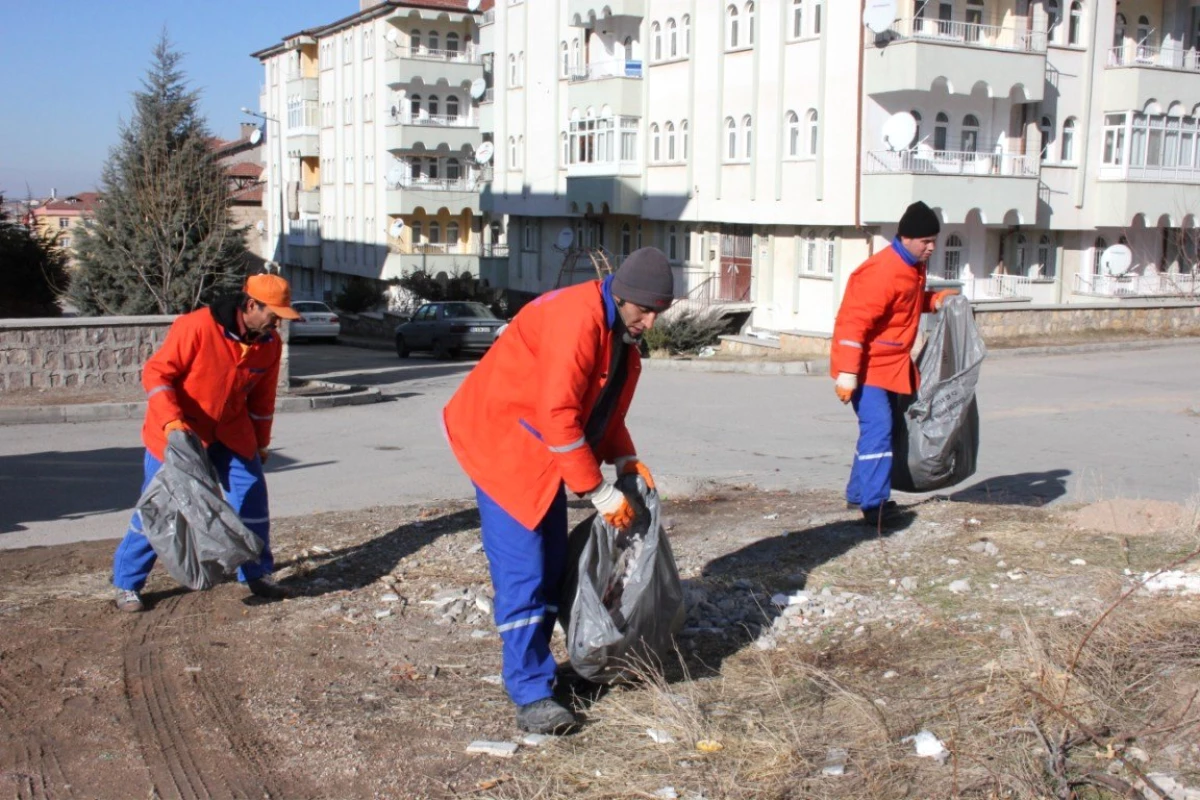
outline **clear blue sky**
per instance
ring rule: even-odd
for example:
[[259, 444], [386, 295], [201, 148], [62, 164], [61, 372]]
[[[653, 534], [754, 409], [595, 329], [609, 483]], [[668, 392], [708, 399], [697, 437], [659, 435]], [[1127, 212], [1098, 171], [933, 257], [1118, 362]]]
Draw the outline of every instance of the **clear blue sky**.
[[117, 142], [119, 123], [132, 115], [132, 92], [139, 90], [150, 61], [152, 49], [164, 27], [175, 48], [185, 55], [181, 64], [191, 88], [200, 90], [200, 107], [214, 136], [236, 139], [240, 121], [252, 121], [239, 112], [241, 105], [257, 110], [264, 68], [248, 54], [279, 42], [286, 35], [348, 16], [358, 11], [359, 0], [68, 0], [61, 2], [0, 0], [0, 190], [7, 199], [24, 199], [27, 184], [37, 198], [57, 188], [59, 196], [95, 189], [110, 148]]

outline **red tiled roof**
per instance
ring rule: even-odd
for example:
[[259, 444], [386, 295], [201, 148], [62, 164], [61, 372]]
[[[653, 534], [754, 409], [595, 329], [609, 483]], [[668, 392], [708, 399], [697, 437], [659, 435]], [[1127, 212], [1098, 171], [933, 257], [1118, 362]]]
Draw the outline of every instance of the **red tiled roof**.
[[251, 162], [241, 162], [231, 165], [226, 171], [228, 176], [234, 178], [252, 178], [256, 179], [260, 177], [264, 169], [262, 164]]
[[34, 216], [53, 215], [75, 215], [92, 212], [99, 201], [100, 195], [96, 192], [84, 192], [76, 195], [72, 195], [53, 200], [49, 200], [39, 207], [33, 210]]
[[264, 188], [263, 184], [255, 184], [242, 189], [230, 193], [230, 202], [240, 204], [261, 205], [263, 197]]

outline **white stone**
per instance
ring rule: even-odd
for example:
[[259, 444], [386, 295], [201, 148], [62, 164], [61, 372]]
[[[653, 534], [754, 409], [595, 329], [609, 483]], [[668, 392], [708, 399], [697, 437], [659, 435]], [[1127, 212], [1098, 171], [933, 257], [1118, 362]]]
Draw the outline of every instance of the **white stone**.
[[495, 674], [497, 675], [489, 675], [481, 677], [481, 681], [494, 685], [503, 685], [503, 679], [501, 675]]
[[961, 579], [951, 582], [947, 588], [950, 592], [958, 594], [964, 594], [971, 591], [971, 585], [968, 579]]
[[521, 738], [521, 744], [533, 747], [539, 747], [555, 738], [546, 734], [529, 733]]
[[394, 603], [400, 601], [400, 596], [395, 593], [385, 593], [380, 598], [382, 602], [389, 603]]
[[1081, 558], [1075, 558], [1071, 559], [1069, 563], [1076, 566], [1086, 566], [1087, 562]]
[[466, 749], [466, 754], [483, 754], [496, 757], [507, 758], [512, 757], [520, 747], [516, 742], [499, 742], [480, 740], [472, 742]]
[[393, 612], [389, 609], [383, 609], [375, 611], [374, 616], [377, 619], [383, 619], [391, 616]]
[[894, 670], [889, 670], [884, 673], [882, 677], [885, 679], [893, 679], [898, 677], [898, 673]]
[[646, 729], [647, 735], [655, 742], [661, 744], [673, 743], [675, 740], [667, 731], [653, 728]]

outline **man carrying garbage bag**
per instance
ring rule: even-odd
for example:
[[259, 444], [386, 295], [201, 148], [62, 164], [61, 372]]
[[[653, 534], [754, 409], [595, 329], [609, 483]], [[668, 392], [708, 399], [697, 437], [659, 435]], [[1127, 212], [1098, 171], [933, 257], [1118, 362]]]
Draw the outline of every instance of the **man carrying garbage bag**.
[[859, 433], [855, 456], [846, 492], [847, 501], [861, 508], [864, 522], [874, 527], [888, 527], [898, 522], [895, 503], [891, 501], [893, 407], [900, 395], [913, 394], [919, 381], [911, 356], [922, 312], [939, 311], [945, 298], [957, 290], [926, 291], [927, 261], [935, 250], [941, 223], [933, 210], [920, 200], [906, 208], [890, 246], [869, 258], [851, 274], [835, 322], [832, 339], [830, 373], [835, 379], [835, 391], [842, 403], [851, 403], [859, 420]]
[[461, 385], [444, 410], [443, 423], [453, 452], [474, 485], [480, 510], [484, 550], [488, 558], [495, 596], [495, 619], [503, 644], [503, 677], [520, 729], [538, 733], [564, 733], [577, 724], [574, 714], [552, 698], [556, 665], [549, 646], [558, 610], [567, 548], [567, 490], [590, 500], [609, 524], [625, 530], [636, 516], [628, 498], [601, 474], [601, 463], [615, 463], [618, 475], [637, 473], [653, 488], [651, 473], [639, 460], [624, 421], [641, 372], [639, 340], [673, 301], [673, 276], [664, 252], [649, 246], [629, 255], [613, 276], [545, 293], [523, 309]]
[[[161, 348], [148, 360], [143, 370], [143, 384], [149, 398], [141, 436], [145, 445], [143, 492], [162, 466], [169, 433], [176, 431], [191, 432], [200, 440], [218, 474], [223, 492], [246, 526], [266, 544], [258, 561], [241, 565], [237, 573], [252, 595], [268, 600], [281, 599], [286, 593], [267, 577], [274, 569], [269, 544], [269, 517], [267, 491], [262, 466], [268, 456], [282, 347], [276, 328], [279, 319], [299, 319], [299, 314], [291, 308], [290, 286], [278, 275], [262, 274], [248, 277], [241, 293], [219, 298], [210, 305], [176, 318]], [[135, 613], [144, 609], [140, 594], [157, 556], [143, 531], [141, 516], [135, 510], [126, 534], [115, 552], [113, 574], [117, 608]]]

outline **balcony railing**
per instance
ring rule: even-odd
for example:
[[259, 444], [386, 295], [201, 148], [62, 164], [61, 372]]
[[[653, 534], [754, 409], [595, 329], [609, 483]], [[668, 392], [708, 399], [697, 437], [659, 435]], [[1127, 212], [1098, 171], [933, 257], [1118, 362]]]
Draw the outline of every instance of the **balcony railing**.
[[640, 79], [643, 77], [642, 61], [622, 59], [614, 59], [605, 61], [583, 64], [577, 64], [570, 67], [568, 74], [569, 82], [582, 82], [617, 77]]
[[398, 58], [411, 59], [447, 63], [482, 64], [482, 53], [473, 46], [462, 49], [431, 49], [424, 47], [401, 47], [389, 47], [386, 54], [386, 59], [390, 60]]
[[1035, 156], [1006, 153], [983, 153], [963, 151], [943, 151], [918, 149], [901, 151], [869, 151], [864, 162], [864, 172], [868, 174], [928, 174], [1036, 178], [1039, 173], [1039, 159]]
[[975, 300], [1032, 299], [1031, 277], [1022, 275], [996, 274], [991, 276], [963, 279], [963, 293], [968, 299]]
[[1132, 68], [1141, 67], [1190, 72], [1200, 72], [1200, 54], [1196, 50], [1173, 47], [1167, 48], [1153, 47], [1141, 44], [1128, 43], [1109, 50], [1107, 66], [1111, 68]]
[[1076, 273], [1074, 287], [1076, 293], [1105, 296], [1194, 296], [1200, 293], [1200, 277], [1195, 273], [1157, 273], [1141, 275], [1134, 274], [1124, 275], [1090, 275]]
[[486, 243], [481, 245], [480, 256], [487, 258], [505, 258], [509, 257], [509, 245], [497, 243]]
[[430, 115], [423, 110], [414, 116], [409, 112], [392, 114], [384, 124], [389, 126], [402, 124], [407, 125], [441, 127], [478, 127], [478, 121], [464, 115]]
[[[462, 191], [471, 192], [478, 191], [481, 183], [485, 182], [483, 174], [473, 174], [466, 177], [454, 179], [442, 179], [430, 178], [424, 175], [419, 175], [415, 177], [407, 177], [399, 181], [386, 181], [388, 190], [405, 189], [416, 189], [432, 191]], [[491, 179], [491, 173], [487, 172], [487, 180]]]
[[957, 46], [1005, 50], [1021, 52], [1045, 52], [1047, 48], [1046, 32], [971, 23], [921, 18], [911, 18], [897, 21], [886, 31], [876, 38], [905, 41], [925, 41]]
[[1136, 166], [1128, 165], [1103, 165], [1099, 172], [1099, 179], [1106, 181], [1139, 181], [1196, 184], [1200, 184], [1200, 166], [1186, 165], [1167, 166], [1149, 165]]

